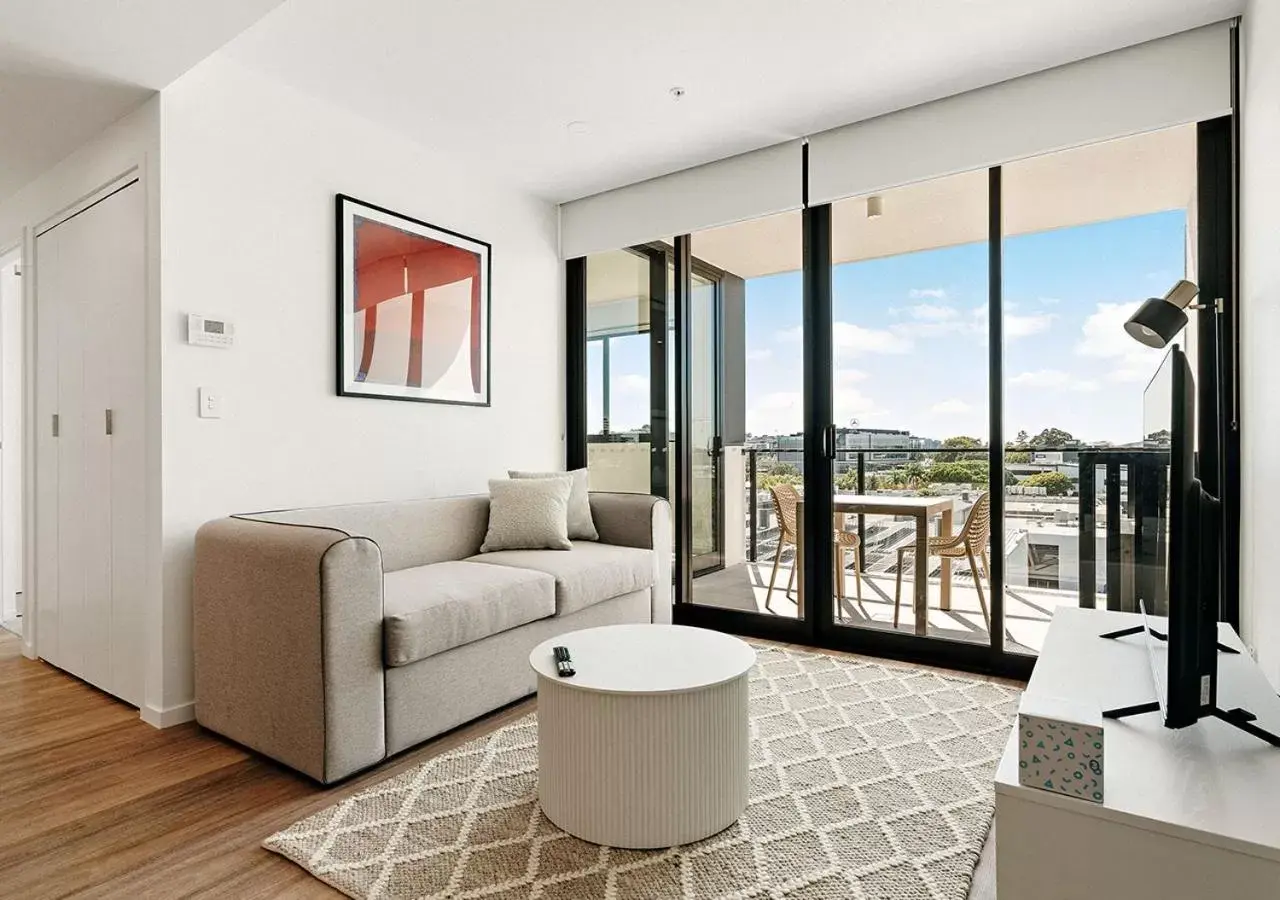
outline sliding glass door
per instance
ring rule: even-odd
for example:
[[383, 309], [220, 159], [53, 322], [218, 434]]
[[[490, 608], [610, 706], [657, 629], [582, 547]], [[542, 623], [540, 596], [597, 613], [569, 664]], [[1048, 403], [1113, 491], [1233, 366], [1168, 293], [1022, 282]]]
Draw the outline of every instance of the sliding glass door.
[[689, 302], [690, 359], [689, 363], [691, 480], [692, 566], [695, 575], [721, 570], [724, 564], [723, 539], [723, 504], [724, 452], [721, 423], [721, 382], [720, 301], [717, 282], [694, 271], [692, 275]]
[[[1202, 477], [1215, 480], [1229, 507], [1236, 503], [1230, 428], [1221, 459], [1212, 453], [1231, 392], [1230, 120], [1218, 120], [1093, 145], [724, 226], [571, 264], [569, 284], [585, 262], [588, 454], [595, 488], [662, 492], [675, 506], [676, 621], [850, 650], [1025, 676], [1058, 606], [1133, 607], [1159, 588], [1146, 555], [1160, 523], [1158, 452], [1144, 456], [1141, 407], [1143, 383], [1162, 355], [1131, 340], [1121, 326], [1137, 304], [1184, 277], [1224, 304], [1197, 309], [1182, 341], [1198, 364]], [[1224, 584], [1224, 616], [1230, 619], [1232, 591]]]

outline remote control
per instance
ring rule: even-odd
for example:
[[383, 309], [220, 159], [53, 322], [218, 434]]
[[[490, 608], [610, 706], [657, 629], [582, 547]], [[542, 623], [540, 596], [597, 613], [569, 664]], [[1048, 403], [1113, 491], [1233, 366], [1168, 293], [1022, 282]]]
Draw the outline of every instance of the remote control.
[[558, 646], [553, 648], [558, 677], [569, 677], [576, 674], [567, 648], [562, 646]]

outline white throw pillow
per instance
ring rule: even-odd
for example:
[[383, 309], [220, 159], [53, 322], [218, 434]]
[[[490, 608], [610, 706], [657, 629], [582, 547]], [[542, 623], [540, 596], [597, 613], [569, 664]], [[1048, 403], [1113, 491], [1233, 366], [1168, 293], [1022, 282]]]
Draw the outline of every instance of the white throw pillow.
[[540, 479], [571, 476], [573, 480], [568, 509], [568, 537], [572, 540], [584, 540], [597, 541], [599, 536], [592, 517], [589, 494], [589, 475], [586, 467], [565, 473], [559, 472], [537, 473], [511, 470], [508, 474], [511, 479]]
[[516, 549], [572, 549], [568, 534], [568, 508], [573, 479], [566, 474], [557, 477], [534, 479], [490, 480], [490, 507], [487, 533], [480, 553]]

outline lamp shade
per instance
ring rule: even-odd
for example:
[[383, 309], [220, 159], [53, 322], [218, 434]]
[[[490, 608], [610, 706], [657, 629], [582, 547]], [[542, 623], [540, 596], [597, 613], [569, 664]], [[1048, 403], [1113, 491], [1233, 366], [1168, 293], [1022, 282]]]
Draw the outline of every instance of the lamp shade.
[[1134, 339], [1147, 346], [1161, 350], [1188, 324], [1188, 318], [1184, 310], [1198, 295], [1198, 287], [1192, 282], [1181, 280], [1175, 284], [1163, 298], [1151, 298], [1144, 302], [1125, 324], [1125, 329]]
[[1124, 325], [1125, 329], [1134, 339], [1147, 346], [1157, 349], [1163, 349], [1186, 325], [1189, 319], [1183, 310], [1166, 302], [1160, 298], [1152, 298], [1143, 303], [1130, 319]]

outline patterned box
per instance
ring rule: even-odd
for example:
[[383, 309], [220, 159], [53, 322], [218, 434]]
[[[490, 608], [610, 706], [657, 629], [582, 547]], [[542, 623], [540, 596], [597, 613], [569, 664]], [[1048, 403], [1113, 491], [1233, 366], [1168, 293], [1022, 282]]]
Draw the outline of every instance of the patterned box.
[[1038, 696], [1027, 693], [1022, 697], [1018, 714], [1020, 785], [1051, 791], [1097, 803], [1103, 803], [1103, 780], [1104, 728], [1100, 709], [1059, 698]]

